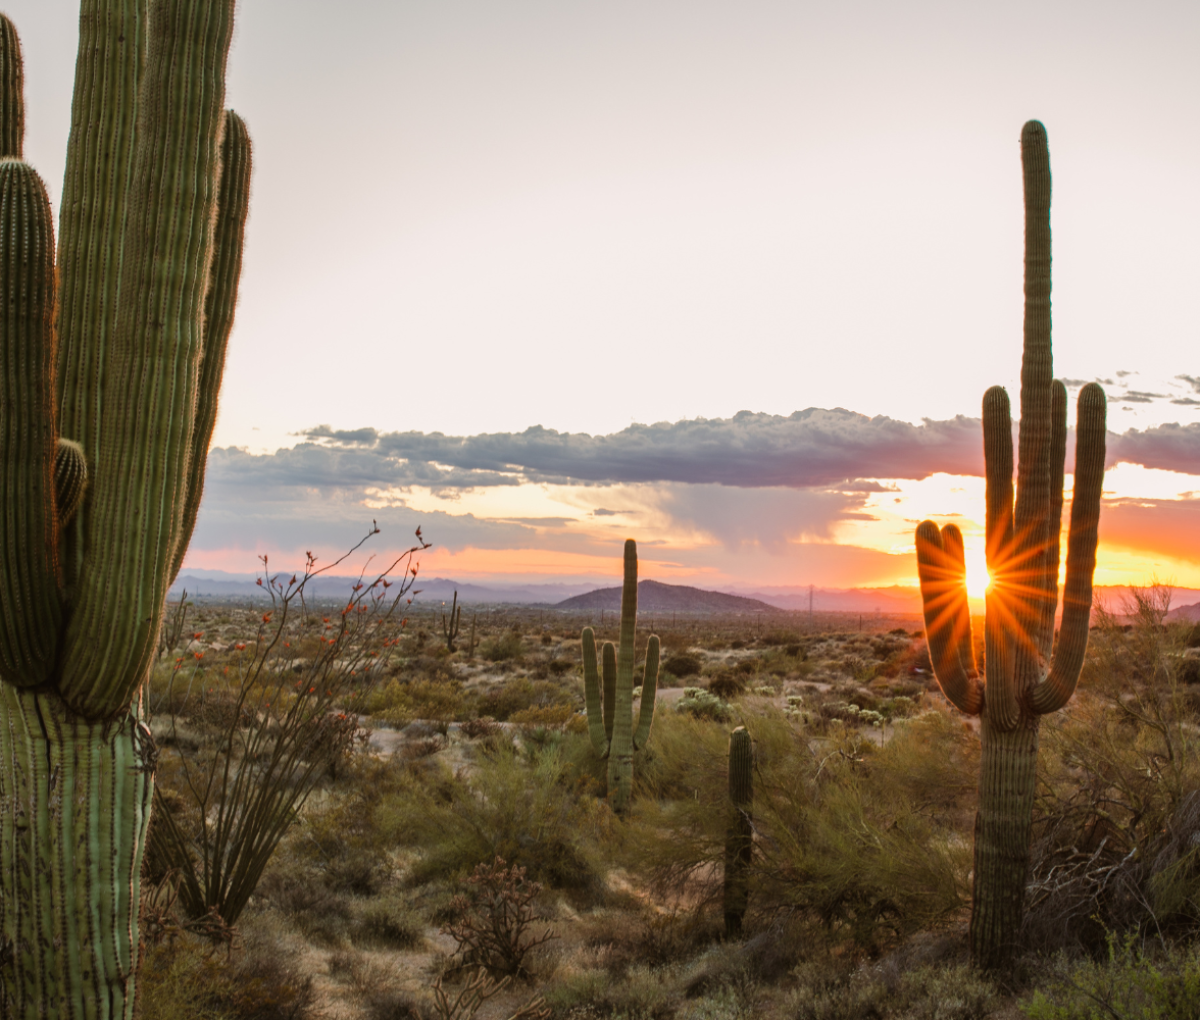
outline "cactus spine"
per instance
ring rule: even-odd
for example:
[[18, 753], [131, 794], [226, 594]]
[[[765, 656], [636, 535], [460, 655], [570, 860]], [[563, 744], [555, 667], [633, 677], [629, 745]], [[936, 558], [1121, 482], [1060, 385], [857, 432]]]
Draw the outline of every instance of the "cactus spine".
[[638, 723], [634, 730], [632, 701], [637, 603], [637, 554], [635, 540], [627, 539], [625, 545], [619, 650], [606, 641], [602, 649], [603, 688], [598, 670], [595, 637], [591, 627], [584, 628], [582, 635], [586, 706], [590, 736], [596, 752], [608, 762], [608, 799], [615, 813], [627, 813], [631, 794], [633, 752], [646, 746], [653, 722], [659, 663], [659, 638], [653, 634], [648, 641]]
[[947, 698], [964, 713], [980, 715], [982, 751], [976, 828], [971, 946], [974, 963], [992, 971], [1011, 963], [1019, 934], [1028, 869], [1040, 716], [1065, 706], [1075, 690], [1087, 645], [1105, 453], [1106, 401], [1102, 388], [1091, 383], [1079, 394], [1075, 470], [1062, 619], [1057, 642], [1054, 635], [1066, 441], [1066, 390], [1052, 376], [1050, 301], [1050, 170], [1046, 131], [1037, 120], [1025, 124], [1021, 138], [1025, 202], [1025, 313], [1017, 490], [1014, 507], [1012, 431], [1008, 394], [1000, 387], [989, 388], [982, 401], [986, 474], [986, 550], [991, 583], [985, 600], [986, 683], [976, 670], [967, 598], [962, 534], [957, 527], [925, 521], [917, 529], [916, 546], [928, 644], [935, 674]]
[[[462, 608], [457, 606], [457, 590], [453, 596], [452, 608], [448, 619], [444, 612], [441, 617], [442, 630], [448, 652], [455, 652], [455, 643], [459, 634]], [[474, 625], [472, 623], [472, 633]]]
[[728, 774], [730, 817], [726, 838], [724, 864], [724, 917], [727, 936], [733, 937], [740, 934], [748, 902], [748, 873], [752, 855], [753, 822], [751, 813], [753, 798], [753, 745], [746, 727], [739, 726], [731, 733], [728, 758]]
[[198, 505], [236, 291], [248, 197], [250, 145], [241, 121], [223, 110], [225, 63], [232, 31], [234, 0], [82, 0], [78, 57], [56, 267], [52, 221], [44, 185], [21, 158], [24, 115], [19, 42], [10, 22], [0, 16], [0, 499], [5, 523], [0, 535], [0, 1015], [15, 1018], [85, 1016], [103, 1020], [132, 1017], [138, 956], [140, 876], [157, 751], [140, 714], [140, 690], [153, 660], [166, 590], [185, 551]]

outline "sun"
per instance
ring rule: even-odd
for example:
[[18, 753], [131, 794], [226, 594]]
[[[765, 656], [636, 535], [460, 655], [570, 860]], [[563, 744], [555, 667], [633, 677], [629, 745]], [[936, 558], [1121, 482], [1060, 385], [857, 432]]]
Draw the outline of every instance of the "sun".
[[968, 596], [972, 598], [983, 598], [991, 581], [990, 575], [987, 569], [986, 558], [983, 550], [977, 550], [973, 556], [968, 549], [966, 557], [966, 583]]

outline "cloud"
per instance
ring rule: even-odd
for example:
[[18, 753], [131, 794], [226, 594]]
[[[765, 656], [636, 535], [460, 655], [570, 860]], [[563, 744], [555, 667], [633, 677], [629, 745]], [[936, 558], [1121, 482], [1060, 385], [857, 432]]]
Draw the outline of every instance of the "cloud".
[[1108, 434], [1108, 464], [1123, 462], [1189, 474], [1200, 474], [1200, 423], [1184, 424], [1170, 423], [1143, 430], [1131, 429], [1120, 435]]
[[[746, 488], [829, 489], [848, 496], [884, 491], [877, 478], [921, 480], [939, 472], [979, 476], [983, 471], [980, 420], [963, 416], [915, 425], [880, 416], [873, 418], [842, 409], [810, 409], [787, 416], [742, 412], [730, 419], [698, 419], [631, 427], [607, 436], [562, 433], [537, 426], [521, 432], [454, 437], [436, 433], [381, 433], [372, 428], [336, 431], [324, 425], [304, 433], [309, 441], [271, 455], [253, 455], [240, 449], [213, 449], [209, 457], [209, 485], [221, 487], [222, 499], [257, 503], [296, 499], [298, 493], [384, 493], [387, 503], [403, 503], [404, 492], [418, 485], [448, 496], [470, 489], [538, 483], [596, 486], [678, 483]], [[1200, 475], [1200, 423], [1172, 424], [1108, 435], [1108, 464], [1123, 462]], [[630, 512], [598, 507], [592, 516], [601, 517]], [[1067, 470], [1072, 470], [1074, 436], [1069, 437]]]
[[337, 433], [325, 426], [306, 432], [308, 459], [318, 450], [347, 459], [338, 462], [359, 469], [357, 454], [371, 454], [394, 465], [386, 471], [395, 478], [412, 477], [412, 484], [479, 485], [500, 484], [516, 475], [527, 481], [590, 483], [682, 482], [756, 488], [773, 487], [804, 488], [847, 484], [862, 492], [872, 484], [851, 480], [881, 478], [923, 479], [936, 472], [978, 474], [983, 470], [979, 420], [962, 416], [915, 425], [882, 416], [872, 418], [840, 408], [830, 410], [810, 408], [787, 417], [744, 411], [729, 419], [700, 419], [632, 426], [608, 436], [563, 433], [537, 426], [520, 433], [501, 433], [464, 437], [414, 432], [377, 434], [372, 441], [369, 428]]
[[1163, 394], [1142, 391], [1128, 390], [1124, 393], [1113, 396], [1113, 400], [1131, 403], [1140, 403], [1147, 404], [1159, 399], [1166, 399], [1167, 395]]
[[1179, 374], [1174, 378], [1187, 382], [1195, 393], [1200, 393], [1200, 377], [1183, 374]]

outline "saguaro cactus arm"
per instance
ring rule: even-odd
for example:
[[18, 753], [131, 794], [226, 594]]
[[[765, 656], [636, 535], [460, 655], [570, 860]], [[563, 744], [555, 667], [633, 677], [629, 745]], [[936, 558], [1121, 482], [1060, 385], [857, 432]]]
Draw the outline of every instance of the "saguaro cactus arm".
[[[940, 531], [933, 521], [924, 521], [917, 529], [916, 540], [918, 567], [929, 651], [936, 678], [950, 702], [967, 714], [979, 714], [983, 705], [983, 690], [974, 668], [969, 611], [966, 592], [961, 533], [953, 524]], [[970, 657], [964, 660], [964, 648]]]
[[86, 548], [76, 607], [67, 629], [60, 692], [73, 709], [91, 718], [112, 715], [127, 706], [152, 661], [162, 607], [179, 538], [203, 344], [203, 309], [212, 252], [226, 60], [233, 24], [233, 0], [155, 0], [150, 11], [151, 39], [137, 124], [138, 135], [115, 340], [104, 376], [99, 460], [85, 521]]
[[23, 82], [23, 62], [19, 39], [14, 26], [7, 16], [0, 14], [0, 157], [23, 159], [24, 121]]
[[243, 120], [232, 110], [225, 113], [221, 155], [221, 172], [212, 266], [205, 308], [203, 346], [195, 416], [189, 450], [186, 489], [182, 523], [170, 573], [171, 582], [177, 577], [193, 533], [203, 492], [208, 452], [217, 417], [219, 395], [229, 337], [234, 320], [242, 262], [246, 222], [249, 210], [252, 151], [249, 135]]
[[660, 654], [660, 642], [657, 635], [653, 635], [648, 639], [647, 652], [640, 701], [638, 724], [633, 736], [634, 749], [641, 749], [645, 747], [649, 739], [654, 717]]
[[582, 630], [582, 649], [585, 691], [585, 706], [590, 736], [594, 750], [602, 759], [608, 756], [609, 742], [605, 729], [605, 722], [602, 704], [601, 682], [598, 670], [594, 631], [590, 626]]
[[616, 650], [612, 642], [606, 641], [602, 647], [603, 715], [606, 742], [611, 745], [614, 729], [614, 722], [616, 710], [617, 664]]
[[1067, 703], [1073, 694], [1082, 668], [1089, 632], [1093, 579], [1098, 541], [1098, 526], [1106, 448], [1106, 398], [1100, 386], [1093, 383], [1082, 388], [1078, 400], [1075, 476], [1068, 545], [1067, 571], [1063, 597], [1063, 614], [1059, 637], [1049, 674], [1031, 693], [1030, 702], [1034, 711], [1040, 714], [1056, 711]]
[[54, 364], [53, 323], [55, 293], [53, 220], [44, 184], [32, 168], [17, 160], [0, 161], [0, 235], [6, 242], [0, 252], [0, 343], [0, 492], [5, 520], [0, 539], [0, 679], [22, 687], [41, 685], [49, 678], [55, 663], [62, 615], [53, 483], [55, 450], [52, 372]]
[[81, 445], [73, 441], [59, 438], [57, 442], [54, 469], [54, 482], [58, 523], [60, 530], [70, 524], [81, 504], [87, 488], [89, 477], [86, 461]]

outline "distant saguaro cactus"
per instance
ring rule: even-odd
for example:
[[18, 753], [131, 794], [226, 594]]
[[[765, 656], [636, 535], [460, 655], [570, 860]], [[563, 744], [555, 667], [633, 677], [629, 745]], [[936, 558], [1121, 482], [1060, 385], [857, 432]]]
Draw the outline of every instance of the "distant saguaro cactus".
[[452, 606], [448, 619], [444, 612], [441, 617], [441, 623], [443, 635], [448, 652], [455, 652], [455, 643], [459, 634], [462, 608], [457, 606], [457, 590], [454, 591]]
[[1066, 432], [1066, 390], [1052, 376], [1050, 297], [1050, 170], [1046, 131], [1040, 122], [1029, 121], [1021, 134], [1025, 205], [1025, 310], [1017, 491], [1014, 509], [1012, 427], [1008, 394], [1000, 386], [989, 389], [982, 400], [986, 474], [986, 550], [991, 582], [986, 598], [986, 683], [978, 674], [973, 651], [962, 534], [956, 526], [921, 522], [915, 536], [929, 652], [942, 692], [963, 712], [981, 717], [982, 754], [976, 827], [971, 947], [974, 963], [992, 971], [1009, 965], [1016, 950], [1028, 871], [1040, 716], [1065, 706], [1074, 692], [1087, 647], [1105, 455], [1106, 398], [1099, 385], [1086, 384], [1079, 393], [1074, 484], [1061, 627], [1055, 643]]
[[740, 934], [748, 903], [748, 874], [753, 848], [753, 823], [751, 814], [753, 799], [753, 746], [749, 733], [742, 725], [731, 733], [728, 757], [728, 776], [730, 819], [727, 830], [724, 860], [724, 915], [726, 934], [731, 937]]
[[22, 159], [24, 113], [20, 48], [13, 26], [0, 16], [0, 390], [0, 666], [0, 1017], [47, 1020], [69, 1016], [111, 1020], [132, 1017], [139, 948], [139, 886], [157, 751], [141, 712], [139, 694], [155, 656], [164, 600], [194, 527], [236, 295], [249, 193], [250, 143], [241, 120], [223, 110], [225, 64], [233, 26], [234, 0], [83, 0], [57, 260], [49, 202], [41, 179]]
[[609, 641], [603, 644], [603, 691], [597, 664], [595, 637], [591, 626], [582, 630], [582, 641], [587, 717], [592, 744], [599, 755], [608, 760], [608, 799], [615, 813], [624, 814], [628, 809], [631, 794], [633, 750], [644, 748], [649, 738], [654, 714], [660, 650], [659, 638], [653, 634], [648, 641], [638, 723], [634, 731], [632, 703], [637, 605], [637, 554], [635, 541], [629, 538], [625, 543], [619, 651]]

